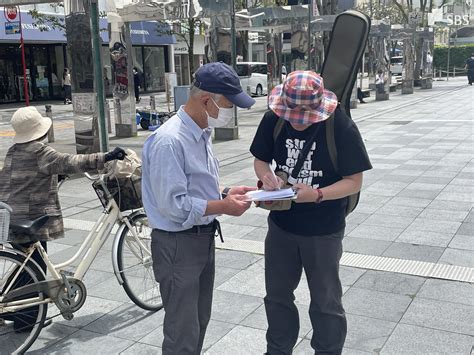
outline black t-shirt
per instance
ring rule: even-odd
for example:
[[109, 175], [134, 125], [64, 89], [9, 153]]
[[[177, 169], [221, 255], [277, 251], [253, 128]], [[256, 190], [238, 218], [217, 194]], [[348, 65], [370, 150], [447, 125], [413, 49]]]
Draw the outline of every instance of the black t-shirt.
[[474, 57], [472, 57], [467, 59], [466, 63], [468, 70], [474, 70]]
[[[250, 149], [255, 158], [270, 163], [274, 160], [277, 165], [276, 170], [283, 170], [290, 175], [306, 140], [312, 137], [317, 129], [316, 139], [298, 175], [298, 183], [304, 183], [314, 188], [328, 186], [342, 179], [342, 176], [348, 176], [368, 170], [372, 167], [359, 131], [353, 121], [338, 108], [335, 114], [334, 130], [338, 156], [338, 172], [336, 172], [331, 161], [327, 147], [325, 122], [316, 123], [303, 131], [296, 131], [289, 122], [285, 123], [275, 143], [273, 133], [278, 117], [274, 112], [268, 111], [261, 121]], [[347, 198], [324, 201], [320, 203], [292, 203], [291, 209], [286, 211], [271, 211], [270, 217], [279, 227], [288, 232], [304, 236], [326, 235], [337, 232], [345, 227], [345, 210], [347, 203]]]

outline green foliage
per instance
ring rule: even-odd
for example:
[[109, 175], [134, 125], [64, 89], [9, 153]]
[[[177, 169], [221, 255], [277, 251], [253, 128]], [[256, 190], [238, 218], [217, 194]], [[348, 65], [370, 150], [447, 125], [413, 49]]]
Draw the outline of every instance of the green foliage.
[[35, 9], [33, 9], [28, 12], [33, 19], [35, 24], [40, 31], [48, 31], [48, 27], [54, 30], [57, 29], [61, 29], [65, 31], [66, 26], [65, 25], [65, 21], [64, 17], [60, 17], [52, 15], [49, 15], [42, 13]]
[[[467, 58], [469, 58], [474, 51], [474, 45], [464, 45], [460, 46], [451, 46], [450, 51], [450, 71], [452, 71], [454, 67], [458, 68], [464, 68]], [[434, 68], [439, 69], [446, 70], [447, 66], [448, 50], [448, 46], [435, 46], [434, 50], [433, 59], [433, 64]]]
[[375, 20], [381, 20], [387, 18], [389, 19], [391, 24], [401, 24], [405, 22], [402, 13], [399, 8], [392, 3], [385, 5], [378, 2], [363, 2], [356, 8], [360, 11], [370, 16]]

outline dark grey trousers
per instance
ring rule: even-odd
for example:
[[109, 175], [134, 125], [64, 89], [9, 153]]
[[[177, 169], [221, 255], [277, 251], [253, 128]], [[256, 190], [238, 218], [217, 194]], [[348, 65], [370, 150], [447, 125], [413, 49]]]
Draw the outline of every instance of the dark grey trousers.
[[154, 274], [156, 279], [159, 283], [165, 312], [164, 323], [164, 337], [162, 348], [162, 355], [200, 354], [203, 345], [206, 329], [210, 319], [215, 271], [215, 253], [214, 234], [200, 234], [172, 233], [153, 230], [151, 243]]
[[313, 329], [311, 345], [317, 354], [341, 354], [345, 340], [347, 329], [345, 314], [341, 301], [342, 295], [342, 288], [339, 276], [339, 262], [342, 255], [342, 242], [344, 230], [330, 235], [309, 237], [295, 235], [284, 231], [277, 226], [269, 218], [269, 228], [265, 243], [265, 275], [266, 289], [265, 306], [268, 324], [267, 336], [267, 353], [271, 355], [278, 354], [291, 354], [296, 343], [299, 331], [299, 317], [297, 308], [294, 303], [294, 291], [297, 287], [304, 269], [308, 282], [311, 298], [309, 313]]

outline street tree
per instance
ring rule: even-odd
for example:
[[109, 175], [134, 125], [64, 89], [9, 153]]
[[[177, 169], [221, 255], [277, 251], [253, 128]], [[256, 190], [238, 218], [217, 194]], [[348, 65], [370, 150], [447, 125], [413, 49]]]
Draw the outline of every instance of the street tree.
[[189, 78], [192, 80], [194, 73], [197, 69], [194, 63], [194, 45], [195, 39], [193, 35], [203, 33], [205, 25], [205, 23], [201, 20], [192, 16], [187, 17], [179, 20], [172, 21], [168, 21], [169, 26], [159, 21], [156, 28], [157, 33], [163, 35], [174, 35], [177, 39], [185, 44], [188, 55]]

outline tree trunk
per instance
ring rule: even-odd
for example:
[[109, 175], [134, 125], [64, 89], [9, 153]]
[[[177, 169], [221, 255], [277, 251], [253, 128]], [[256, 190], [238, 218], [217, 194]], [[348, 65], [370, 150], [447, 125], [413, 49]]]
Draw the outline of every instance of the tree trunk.
[[415, 45], [415, 57], [414, 76], [414, 80], [418, 80], [420, 79], [420, 75], [422, 59], [422, 54], [424, 41], [422, 38], [418, 38]]

